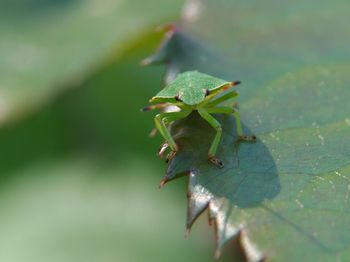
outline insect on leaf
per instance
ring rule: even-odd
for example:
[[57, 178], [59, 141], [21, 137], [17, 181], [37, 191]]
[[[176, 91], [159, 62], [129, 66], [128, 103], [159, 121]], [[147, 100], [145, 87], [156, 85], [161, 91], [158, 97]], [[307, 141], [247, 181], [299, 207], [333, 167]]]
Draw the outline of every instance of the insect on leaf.
[[215, 116], [223, 126], [224, 134], [217, 154], [226, 164], [223, 170], [209, 164], [205, 156], [215, 131], [194, 112], [188, 118], [174, 123], [172, 133], [181, 149], [169, 164], [165, 182], [185, 174], [189, 176], [188, 209], [187, 223], [189, 228], [200, 213], [207, 209], [211, 220], [215, 222], [217, 235], [217, 256], [224, 244], [234, 238], [238, 238], [249, 261], [327, 261], [346, 261], [350, 259], [350, 148], [350, 44], [350, 28], [346, 22], [350, 8], [346, 1], [338, 0], [332, 2], [307, 0], [302, 2], [260, 1], [218, 1], [201, 0], [187, 2], [184, 8], [182, 23], [161, 48], [166, 51], [168, 73], [165, 79], [170, 79], [180, 71], [197, 70], [226, 79], [239, 79], [245, 83], [238, 88], [240, 95], [238, 101], [245, 131], [256, 135], [259, 140], [255, 144], [237, 143], [233, 118], [219, 115]]

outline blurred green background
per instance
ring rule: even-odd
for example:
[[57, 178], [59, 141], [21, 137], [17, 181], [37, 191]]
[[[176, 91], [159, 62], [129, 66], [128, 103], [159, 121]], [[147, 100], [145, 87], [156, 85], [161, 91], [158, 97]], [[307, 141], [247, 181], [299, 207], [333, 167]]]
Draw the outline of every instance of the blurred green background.
[[139, 61], [153, 52], [162, 37], [152, 29], [160, 24], [178, 19], [183, 1], [177, 0], [167, 0], [163, 1], [97, 0], [0, 0], [0, 231], [0, 262], [39, 261], [212, 261], [214, 250], [214, 237], [204, 217], [194, 227], [189, 239], [185, 239], [186, 189], [186, 178], [172, 183], [161, 190], [157, 188], [166, 166], [155, 154], [161, 141], [159, 137], [151, 139], [147, 136], [153, 125], [153, 114], [138, 112], [153, 94], [162, 87], [163, 67], [143, 68], [138, 67]]

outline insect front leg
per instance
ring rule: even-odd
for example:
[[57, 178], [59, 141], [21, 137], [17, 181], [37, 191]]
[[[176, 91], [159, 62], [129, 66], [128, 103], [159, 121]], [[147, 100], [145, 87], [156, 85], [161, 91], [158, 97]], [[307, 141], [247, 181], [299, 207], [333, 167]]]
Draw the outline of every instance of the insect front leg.
[[212, 100], [207, 100], [207, 102], [205, 102], [203, 106], [206, 108], [211, 108], [216, 106], [224, 102], [226, 103], [230, 103], [234, 108], [234, 105], [237, 105], [237, 102], [232, 101], [239, 95], [235, 92], [233, 91], [228, 93], [227, 93], [221, 96], [211, 99]]
[[190, 114], [192, 110], [182, 110], [178, 112], [175, 112], [163, 113], [156, 115], [155, 120], [155, 124], [160, 133], [166, 141], [167, 145], [171, 148], [172, 151], [168, 154], [167, 158], [167, 162], [174, 157], [177, 151], [178, 151], [178, 147], [170, 133], [166, 125], [174, 121], [184, 118]]

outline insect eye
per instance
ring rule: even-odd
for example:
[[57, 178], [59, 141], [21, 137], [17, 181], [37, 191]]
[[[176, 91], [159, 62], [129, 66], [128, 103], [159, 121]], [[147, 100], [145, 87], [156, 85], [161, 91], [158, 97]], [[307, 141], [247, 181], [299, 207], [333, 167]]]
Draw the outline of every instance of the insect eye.
[[175, 95], [175, 100], [178, 101], [182, 102], [180, 101], [182, 101], [179, 96], [178, 94], [176, 97]]
[[211, 95], [210, 94], [210, 90], [209, 89], [205, 89], [205, 96]]

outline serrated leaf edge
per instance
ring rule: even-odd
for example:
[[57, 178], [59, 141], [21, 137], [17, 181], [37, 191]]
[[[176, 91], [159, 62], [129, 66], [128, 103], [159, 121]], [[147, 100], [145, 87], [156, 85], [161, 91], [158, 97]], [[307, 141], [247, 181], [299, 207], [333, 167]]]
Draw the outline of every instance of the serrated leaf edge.
[[[228, 215], [227, 211], [224, 216], [218, 215], [214, 195], [204, 188], [199, 186], [193, 187], [193, 180], [196, 179], [196, 170], [191, 170], [185, 174], [170, 174], [169, 171], [161, 181], [159, 187], [163, 187], [168, 182], [177, 178], [187, 175], [189, 176], [187, 200], [188, 199], [186, 226], [186, 236], [189, 234], [192, 226], [196, 220], [205, 210], [209, 210], [209, 225], [214, 222], [216, 237], [216, 250], [213, 257], [216, 259], [220, 258], [224, 246], [231, 240], [236, 237], [238, 237], [242, 248], [246, 256], [247, 262], [259, 262], [265, 260], [265, 256], [250, 239], [243, 224], [241, 224], [237, 227], [233, 226], [229, 228], [226, 227], [231, 225], [227, 224]], [[174, 72], [181, 73], [173, 68], [170, 68], [169, 61], [168, 50], [175, 33], [181, 30], [179, 27], [174, 24], [166, 31], [164, 38], [155, 53], [140, 62], [141, 66], [146, 66], [166, 63], [165, 82], [168, 83], [175, 78]], [[231, 208], [230, 203], [224, 200], [225, 206]]]

